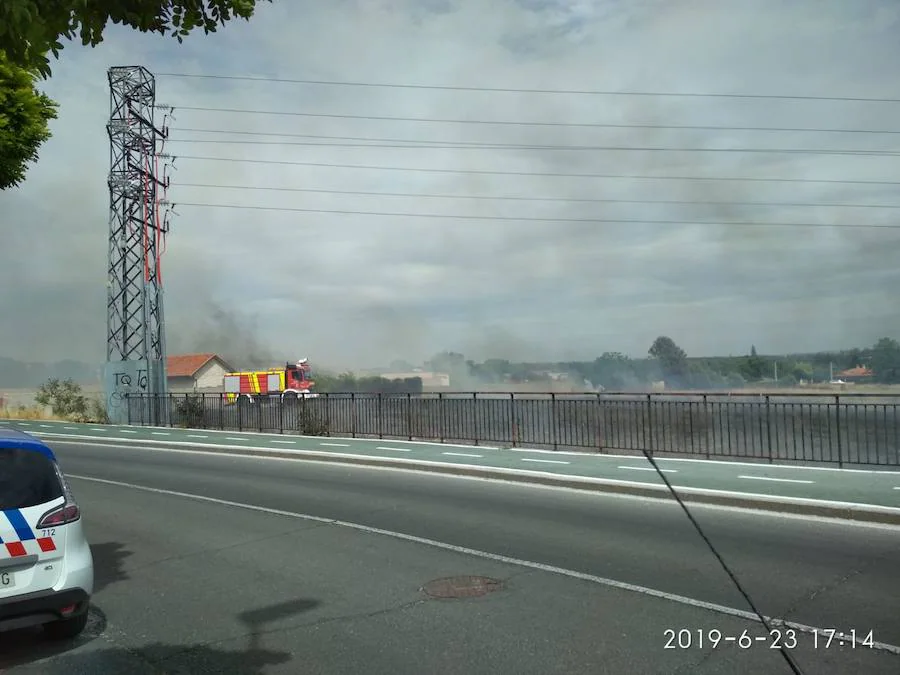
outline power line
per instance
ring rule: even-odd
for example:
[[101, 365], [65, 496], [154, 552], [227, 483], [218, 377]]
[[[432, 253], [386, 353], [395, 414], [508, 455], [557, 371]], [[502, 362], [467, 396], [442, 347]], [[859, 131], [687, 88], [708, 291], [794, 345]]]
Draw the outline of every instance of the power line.
[[662, 219], [664, 220], [632, 219], [573, 218], [517, 217], [509, 216], [478, 216], [454, 214], [367, 211], [281, 207], [254, 205], [216, 204], [192, 202], [170, 201], [173, 207], [185, 206], [192, 207], [238, 209], [346, 215], [358, 215], [388, 217], [430, 218], [439, 219], [503, 221], [514, 222], [532, 222], [618, 224], [654, 224], [777, 227], [847, 228], [852, 229], [900, 229], [900, 224], [840, 224], [806, 223], [739, 221], [722, 221], [718, 222]]
[[791, 178], [732, 177], [714, 176], [659, 176], [628, 174], [614, 174], [512, 171], [390, 166], [297, 161], [184, 155], [174, 155], [175, 159], [272, 165], [317, 167], [322, 168], [342, 168], [368, 170], [477, 175], [494, 175], [548, 177], [587, 178], [650, 180], [707, 181], [722, 182], [761, 182], [856, 185], [885, 186], [899, 186], [900, 181]]
[[411, 139], [318, 135], [309, 135], [306, 137], [326, 140], [371, 141], [370, 143], [332, 143], [308, 141], [260, 141], [205, 139], [183, 139], [170, 137], [167, 141], [184, 143], [268, 146], [304, 146], [327, 147], [435, 149], [482, 150], [539, 150], [562, 151], [663, 152], [731, 153], [772, 154], [791, 154], [900, 157], [900, 151], [888, 150], [862, 150], [779, 148], [720, 148], [649, 146], [564, 145], [511, 144], [501, 143], [492, 144], [457, 141], [432, 141]]
[[748, 207], [752, 206], [769, 207], [815, 207], [838, 208], [900, 209], [900, 204], [862, 204], [787, 202], [756, 202], [689, 200], [650, 200], [603, 198], [571, 198], [483, 195], [474, 195], [369, 191], [282, 187], [193, 183], [178, 183], [176, 187], [187, 187], [232, 190], [252, 190], [282, 192], [391, 197], [449, 199], [488, 200], [566, 203], [608, 203], [631, 204], [725, 206]]
[[651, 97], [709, 98], [826, 101], [839, 102], [900, 103], [900, 99], [887, 98], [839, 96], [793, 95], [724, 93], [629, 91], [595, 90], [481, 87], [454, 85], [436, 85], [372, 82], [300, 79], [265, 77], [179, 73], [157, 73], [156, 77], [189, 78], [308, 85], [403, 89], [459, 91], [487, 92], [498, 93], [523, 93], [561, 95], [620, 96]]
[[[733, 126], [721, 125], [673, 125], [651, 124], [597, 123], [555, 122], [500, 120], [482, 120], [418, 117], [409, 117], [300, 112], [292, 111], [277, 111], [196, 106], [176, 106], [180, 110], [242, 114], [339, 119], [351, 119], [371, 121], [400, 121], [405, 122], [491, 125], [584, 128], [637, 129], [724, 131], [797, 132], [867, 134], [900, 134], [900, 130], [880, 130], [833, 128]], [[199, 129], [190, 129], [190, 131], [219, 133], [217, 131]], [[254, 135], [261, 132], [242, 132], [230, 131], [226, 133], [242, 133]]]

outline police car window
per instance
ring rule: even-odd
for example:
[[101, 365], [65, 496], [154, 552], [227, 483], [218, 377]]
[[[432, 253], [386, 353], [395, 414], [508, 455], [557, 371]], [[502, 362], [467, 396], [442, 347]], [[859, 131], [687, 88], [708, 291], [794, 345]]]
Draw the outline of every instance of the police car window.
[[53, 463], [49, 458], [35, 451], [18, 449], [7, 449], [0, 447], [0, 510], [26, 508], [55, 500], [63, 496], [64, 492]]

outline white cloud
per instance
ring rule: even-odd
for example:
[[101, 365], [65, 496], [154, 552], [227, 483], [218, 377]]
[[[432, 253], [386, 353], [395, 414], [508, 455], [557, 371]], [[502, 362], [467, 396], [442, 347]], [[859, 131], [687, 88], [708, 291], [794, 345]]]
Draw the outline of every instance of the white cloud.
[[[306, 356], [322, 364], [353, 367], [424, 358], [441, 348], [461, 349], [470, 357], [591, 358], [608, 349], [642, 355], [658, 333], [669, 334], [690, 353], [739, 353], [753, 344], [766, 353], [864, 344], [900, 331], [898, 302], [900, 231], [581, 222], [564, 219], [645, 219], [839, 223], [893, 223], [898, 210], [834, 208], [832, 202], [898, 204], [893, 188], [844, 184], [676, 181], [372, 170], [291, 165], [300, 162], [502, 172], [894, 180], [900, 160], [892, 157], [707, 153], [327, 147], [297, 144], [315, 139], [202, 133], [195, 129], [492, 143], [626, 146], [897, 149], [897, 135], [444, 124], [199, 111], [195, 107], [356, 115], [581, 123], [895, 129], [896, 105], [843, 102], [608, 96], [306, 85], [158, 76], [158, 101], [176, 106], [169, 151], [178, 156], [171, 200], [298, 209], [561, 219], [557, 221], [452, 219], [179, 206], [164, 263], [170, 344], [179, 348], [202, 348], [199, 338], [234, 326], [200, 319], [213, 301], [250, 326], [249, 333], [278, 359]], [[734, 92], [899, 97], [894, 70], [900, 9], [888, 0], [861, 2], [683, 1], [373, 1], [263, 4], [252, 21], [177, 43], [115, 29], [95, 51], [68, 45], [45, 89], [63, 105], [54, 133], [24, 186], [0, 195], [0, 315], [0, 354], [40, 360], [61, 354], [99, 362], [104, 355], [108, 145], [105, 129], [108, 108], [107, 67], [140, 62], [154, 72], [248, 75], [283, 78], [541, 89]], [[694, 200], [816, 203], [815, 208], [440, 199], [291, 192], [291, 188], [570, 199]], [[188, 187], [187, 183], [285, 188], [279, 192]], [[183, 140], [283, 141], [281, 145], [190, 143]], [[283, 161], [278, 164], [196, 160], [197, 156]]]

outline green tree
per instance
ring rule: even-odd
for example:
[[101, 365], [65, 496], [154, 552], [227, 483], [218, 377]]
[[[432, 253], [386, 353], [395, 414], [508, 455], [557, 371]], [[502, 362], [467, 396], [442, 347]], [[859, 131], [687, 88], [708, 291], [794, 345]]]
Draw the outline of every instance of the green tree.
[[762, 379], [766, 373], [766, 366], [765, 362], [758, 354], [755, 345], [752, 345], [750, 355], [747, 357], [744, 372], [748, 380], [754, 381]]
[[687, 372], [687, 355], [669, 336], [659, 336], [653, 343], [648, 351], [649, 356], [658, 361], [663, 373], [667, 377], [683, 377]]
[[34, 400], [40, 405], [50, 407], [54, 415], [65, 417], [75, 414], [86, 414], [88, 407], [88, 402], [82, 391], [81, 387], [71, 379], [62, 380], [51, 378], [39, 387]]
[[79, 37], [83, 45], [96, 46], [102, 42], [104, 30], [110, 22], [126, 26], [144, 33], [155, 33], [175, 37], [179, 42], [198, 27], [208, 34], [234, 18], [250, 19], [259, 0], [1, 0], [0, 5], [0, 49], [6, 52], [13, 63], [28, 70], [35, 69], [46, 79], [51, 71], [47, 53], [57, 56], [63, 47], [61, 40]]
[[37, 73], [12, 63], [0, 49], [0, 190], [19, 185], [24, 178], [29, 163], [36, 161], [40, 146], [51, 137], [49, 121], [57, 117], [57, 104], [35, 88]]
[[881, 339], [872, 347], [871, 360], [871, 366], [876, 378], [881, 382], [888, 383], [896, 383], [900, 382], [900, 343], [896, 340], [886, 337]]

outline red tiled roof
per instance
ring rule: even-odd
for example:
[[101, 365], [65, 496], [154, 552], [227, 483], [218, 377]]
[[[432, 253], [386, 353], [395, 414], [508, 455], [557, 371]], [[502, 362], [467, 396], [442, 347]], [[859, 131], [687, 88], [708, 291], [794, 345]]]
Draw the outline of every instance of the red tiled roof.
[[874, 374], [872, 370], [868, 368], [861, 366], [856, 367], [842, 371], [837, 374], [840, 377], [869, 377]]
[[168, 356], [167, 361], [167, 377], [192, 377], [208, 362], [212, 359], [218, 356], [213, 353], [203, 353], [199, 354], [192, 354]]

